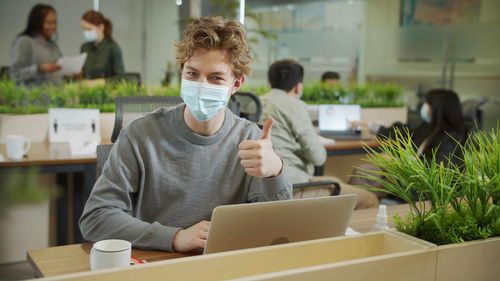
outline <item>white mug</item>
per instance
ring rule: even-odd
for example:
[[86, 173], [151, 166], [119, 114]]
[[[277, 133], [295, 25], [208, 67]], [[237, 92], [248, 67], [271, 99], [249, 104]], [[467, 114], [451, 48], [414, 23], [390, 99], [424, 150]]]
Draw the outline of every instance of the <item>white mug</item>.
[[91, 270], [96, 270], [108, 268], [119, 267], [123, 267], [130, 266], [131, 256], [131, 244], [129, 241], [116, 239], [110, 239], [108, 240], [103, 240], [96, 242], [93, 246], [91, 250], [90, 257], [90, 262]]
[[[7, 157], [13, 160], [21, 160], [25, 154], [29, 151], [31, 144], [30, 139], [28, 139], [21, 135], [7, 135], [6, 138], [6, 149]], [[26, 147], [25, 149], [25, 145], [26, 143]]]

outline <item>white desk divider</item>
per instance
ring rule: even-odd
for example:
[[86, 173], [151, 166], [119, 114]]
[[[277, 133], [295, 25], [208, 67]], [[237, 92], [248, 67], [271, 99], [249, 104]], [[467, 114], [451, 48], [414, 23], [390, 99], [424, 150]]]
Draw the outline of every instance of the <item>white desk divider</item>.
[[49, 141], [52, 143], [71, 142], [78, 138], [80, 145], [72, 144], [74, 148], [82, 147], [93, 141], [101, 141], [100, 131], [99, 110], [97, 109], [79, 109], [57, 108], [49, 108]]

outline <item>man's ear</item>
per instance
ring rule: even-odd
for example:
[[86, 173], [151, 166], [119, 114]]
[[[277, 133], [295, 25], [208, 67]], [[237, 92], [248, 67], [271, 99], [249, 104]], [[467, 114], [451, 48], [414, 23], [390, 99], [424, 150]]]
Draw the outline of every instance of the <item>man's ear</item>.
[[301, 92], [302, 94], [303, 88], [303, 84], [302, 82], [298, 82], [293, 89], [295, 95], [300, 95]]
[[240, 89], [243, 84], [245, 80], [245, 79], [244, 75], [241, 75], [240, 77], [236, 79], [236, 80], [233, 84], [233, 89], [231, 95], [232, 95]]

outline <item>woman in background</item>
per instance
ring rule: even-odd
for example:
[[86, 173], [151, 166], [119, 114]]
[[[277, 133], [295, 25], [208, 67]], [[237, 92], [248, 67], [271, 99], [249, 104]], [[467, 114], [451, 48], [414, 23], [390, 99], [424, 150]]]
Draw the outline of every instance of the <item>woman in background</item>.
[[81, 52], [87, 53], [87, 57], [82, 72], [83, 78], [91, 79], [102, 78], [120, 78], [124, 73], [124, 67], [121, 50], [117, 43], [112, 39], [112, 25], [110, 21], [104, 17], [101, 13], [91, 10], [84, 14], [81, 22], [86, 43], [81, 46]]
[[[457, 94], [450, 90], [440, 89], [430, 90], [426, 95], [426, 100], [421, 109], [420, 113], [423, 120], [422, 124], [415, 129], [410, 128], [404, 124], [398, 123], [389, 128], [378, 126], [370, 125], [370, 130], [380, 136], [390, 137], [394, 135], [395, 127], [404, 133], [406, 128], [411, 135], [413, 143], [418, 150], [418, 155], [425, 158], [428, 161], [433, 161], [432, 154], [434, 149], [436, 152], [435, 162], [443, 162], [446, 166], [450, 162], [459, 165], [462, 157], [461, 150], [456, 146], [465, 142], [466, 135], [461, 105]], [[383, 188], [383, 186], [377, 182], [355, 176], [361, 174], [361, 170], [355, 169], [349, 183], [353, 185], [373, 186]], [[364, 169], [377, 170], [372, 164], [363, 164], [359, 166]], [[387, 193], [377, 191], [376, 193], [379, 199], [387, 196]]]
[[11, 50], [11, 60], [10, 75], [13, 80], [20, 84], [29, 84], [40, 85], [47, 82], [57, 84], [62, 81], [62, 76], [52, 74], [62, 68], [55, 63], [62, 55], [58, 47], [53, 38], [56, 32], [57, 26], [56, 10], [51, 6], [42, 4], [37, 4], [31, 9], [25, 30], [17, 36], [13, 43]]

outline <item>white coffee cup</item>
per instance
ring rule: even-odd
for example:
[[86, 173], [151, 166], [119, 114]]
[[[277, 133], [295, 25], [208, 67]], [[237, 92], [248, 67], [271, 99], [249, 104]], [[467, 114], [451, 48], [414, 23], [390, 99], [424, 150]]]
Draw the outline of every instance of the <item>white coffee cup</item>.
[[91, 270], [95, 270], [118, 267], [123, 267], [130, 266], [131, 256], [131, 249], [132, 247], [130, 242], [125, 240], [113, 239], [103, 240], [96, 242], [93, 246], [91, 250], [90, 257], [90, 262]]
[[[28, 139], [21, 135], [7, 135], [5, 139], [6, 141], [6, 150], [7, 156], [9, 159], [16, 160], [21, 160], [25, 154], [29, 151], [31, 144], [30, 139]], [[26, 144], [26, 149], [25, 147]]]

